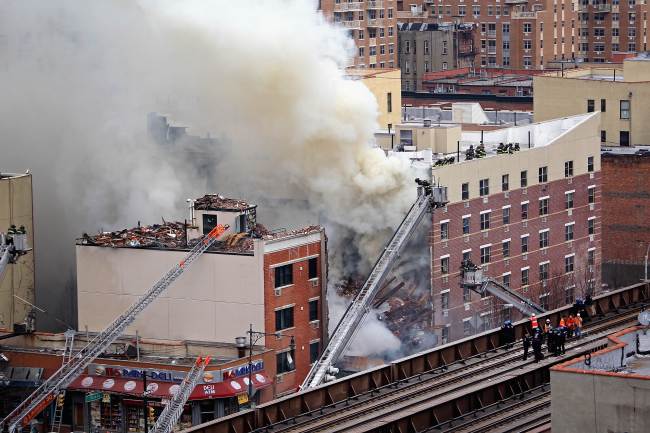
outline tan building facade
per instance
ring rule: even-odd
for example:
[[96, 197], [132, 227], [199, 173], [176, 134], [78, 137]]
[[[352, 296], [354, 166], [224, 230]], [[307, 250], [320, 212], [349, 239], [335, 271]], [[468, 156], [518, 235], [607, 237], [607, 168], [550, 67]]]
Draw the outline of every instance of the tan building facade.
[[624, 61], [623, 65], [615, 65], [599, 67], [594, 66], [536, 76], [533, 79], [534, 95], [534, 121], [541, 121], [588, 112], [601, 111], [601, 141], [604, 146], [650, 145], [650, 130], [647, 126], [647, 121], [650, 117], [650, 106], [647, 101], [650, 97], [650, 57], [639, 56]]
[[328, 20], [349, 30], [350, 36], [354, 39], [357, 49], [354, 57], [353, 66], [357, 67], [378, 68], [392, 68], [397, 66], [397, 0], [320, 0], [319, 8]]
[[[35, 302], [35, 289], [34, 254], [33, 250], [20, 256], [15, 264], [9, 264], [4, 275], [0, 281], [0, 328], [11, 329], [14, 323], [22, 323], [31, 309], [30, 306], [16, 298], [17, 296], [31, 303]], [[32, 185], [32, 174], [6, 174], [0, 173], [0, 232], [6, 233], [11, 225], [18, 227], [25, 226], [29, 247], [33, 248], [34, 244]]]
[[401, 91], [400, 87], [401, 75], [400, 69], [396, 68], [390, 69], [349, 69], [345, 71], [349, 79], [360, 79], [373, 94], [377, 100], [378, 106], [378, 122], [380, 130], [385, 130], [392, 129], [400, 122], [401, 110]]

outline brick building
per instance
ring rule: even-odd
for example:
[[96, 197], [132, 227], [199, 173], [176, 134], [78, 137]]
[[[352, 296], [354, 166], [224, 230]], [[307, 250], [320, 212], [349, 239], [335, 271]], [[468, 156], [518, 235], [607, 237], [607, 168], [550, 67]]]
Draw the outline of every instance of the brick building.
[[[475, 293], [460, 288], [459, 266], [466, 258], [482, 266], [484, 273], [548, 309], [569, 303], [586, 293], [597, 291], [600, 286], [600, 250], [601, 240], [600, 217], [600, 160], [598, 130], [599, 114], [593, 113], [524, 126], [486, 131], [463, 131], [460, 135], [460, 152], [445, 139], [442, 131], [436, 133], [431, 150], [442, 159], [450, 156], [461, 157], [461, 163], [433, 164], [433, 175], [436, 181], [448, 187], [449, 205], [433, 212], [432, 255], [432, 293], [435, 323], [444, 342], [500, 325], [504, 318], [518, 319], [518, 312], [490, 297], [482, 298]], [[482, 158], [467, 160], [464, 153], [470, 145], [477, 146], [483, 140], [488, 154]], [[499, 143], [519, 143], [521, 149], [511, 154], [495, 152]], [[427, 128], [436, 129], [435, 124], [424, 128], [415, 128], [417, 135], [422, 136]], [[459, 134], [454, 128], [445, 127], [452, 134]]]
[[607, 201], [603, 209], [603, 280], [613, 287], [634, 283], [644, 277], [645, 256], [650, 248], [650, 163], [650, 151], [640, 152], [636, 149], [613, 148], [602, 153], [603, 200]]
[[394, 68], [397, 64], [397, 27], [396, 0], [320, 0], [319, 8], [328, 20], [344, 27], [350, 31], [350, 37], [354, 39], [357, 49], [354, 58], [353, 66], [373, 68]]
[[[198, 237], [208, 232], [218, 223], [231, 226], [218, 242], [200, 257], [187, 272], [139, 316], [126, 332], [160, 340], [188, 340], [231, 343], [238, 337], [245, 337], [251, 323], [255, 331], [279, 335], [260, 339], [260, 344], [276, 351], [275, 380], [277, 395], [297, 389], [313, 361], [319, 354], [327, 335], [326, 282], [326, 240], [323, 227], [314, 226], [292, 231], [267, 231], [257, 220], [257, 207], [241, 200], [228, 199], [217, 195], [208, 195], [193, 201], [189, 223], [168, 223], [84, 237], [77, 242], [77, 275], [79, 328], [101, 331], [172, 266], [182, 260]], [[295, 351], [291, 350], [291, 335], [295, 340]]]
[[475, 54], [473, 32], [474, 27], [470, 25], [464, 25], [425, 23], [398, 23], [399, 33], [399, 65], [402, 71], [402, 91], [424, 91], [423, 79], [426, 74], [431, 72], [468, 67], [473, 65]]

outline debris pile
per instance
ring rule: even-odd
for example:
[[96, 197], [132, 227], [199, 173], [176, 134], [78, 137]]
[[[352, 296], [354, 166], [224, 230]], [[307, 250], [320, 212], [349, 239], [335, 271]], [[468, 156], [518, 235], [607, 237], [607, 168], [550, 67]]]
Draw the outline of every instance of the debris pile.
[[321, 226], [312, 225], [301, 228], [292, 230], [282, 229], [277, 230], [273, 231], [269, 231], [264, 228], [265, 232], [261, 237], [267, 240], [271, 240], [289, 237], [309, 235], [309, 234], [318, 233], [322, 230]]
[[195, 200], [194, 207], [197, 210], [234, 210], [243, 211], [253, 207], [247, 202], [242, 200], [227, 198], [217, 194], [207, 194], [202, 197]]
[[186, 241], [185, 224], [181, 222], [164, 222], [161, 224], [156, 224], [148, 226], [141, 226], [131, 229], [126, 229], [119, 231], [105, 232], [92, 236], [84, 233], [80, 240], [82, 245], [90, 245], [112, 247], [133, 247], [166, 248], [173, 249], [186, 247]]

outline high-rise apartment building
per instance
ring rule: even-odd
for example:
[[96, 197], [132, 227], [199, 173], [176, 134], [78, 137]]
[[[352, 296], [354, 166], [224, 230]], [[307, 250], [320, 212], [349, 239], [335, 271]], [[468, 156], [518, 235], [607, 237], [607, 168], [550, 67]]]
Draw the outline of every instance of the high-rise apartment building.
[[397, 66], [397, 5], [395, 0], [321, 0], [319, 7], [327, 18], [331, 21], [348, 29], [350, 33], [350, 37], [354, 39], [357, 49], [354, 58], [353, 66], [357, 67], [380, 68], [392, 68]]

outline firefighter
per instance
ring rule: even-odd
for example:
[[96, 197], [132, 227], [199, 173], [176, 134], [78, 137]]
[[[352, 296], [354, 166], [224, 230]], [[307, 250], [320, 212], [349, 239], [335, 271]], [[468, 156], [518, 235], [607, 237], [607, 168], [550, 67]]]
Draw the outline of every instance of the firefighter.
[[574, 318], [575, 330], [575, 335], [576, 339], [581, 337], [582, 323], [582, 318], [580, 313], [577, 313], [575, 319]]
[[542, 348], [542, 338], [541, 333], [536, 333], [532, 340], [532, 346], [536, 363], [543, 359]]
[[550, 329], [548, 333], [546, 338], [547, 348], [549, 355], [555, 354], [556, 348], [556, 343], [557, 343], [555, 334], [553, 329]]
[[565, 354], [565, 345], [567, 334], [567, 329], [564, 322], [564, 319], [561, 319], [560, 322], [558, 340], [558, 353]]
[[526, 330], [525, 332], [524, 330], [524, 335], [522, 340], [523, 344], [524, 353], [523, 356], [523, 360], [526, 361], [528, 356], [528, 352], [531, 345], [531, 341], [532, 341], [531, 337]]

